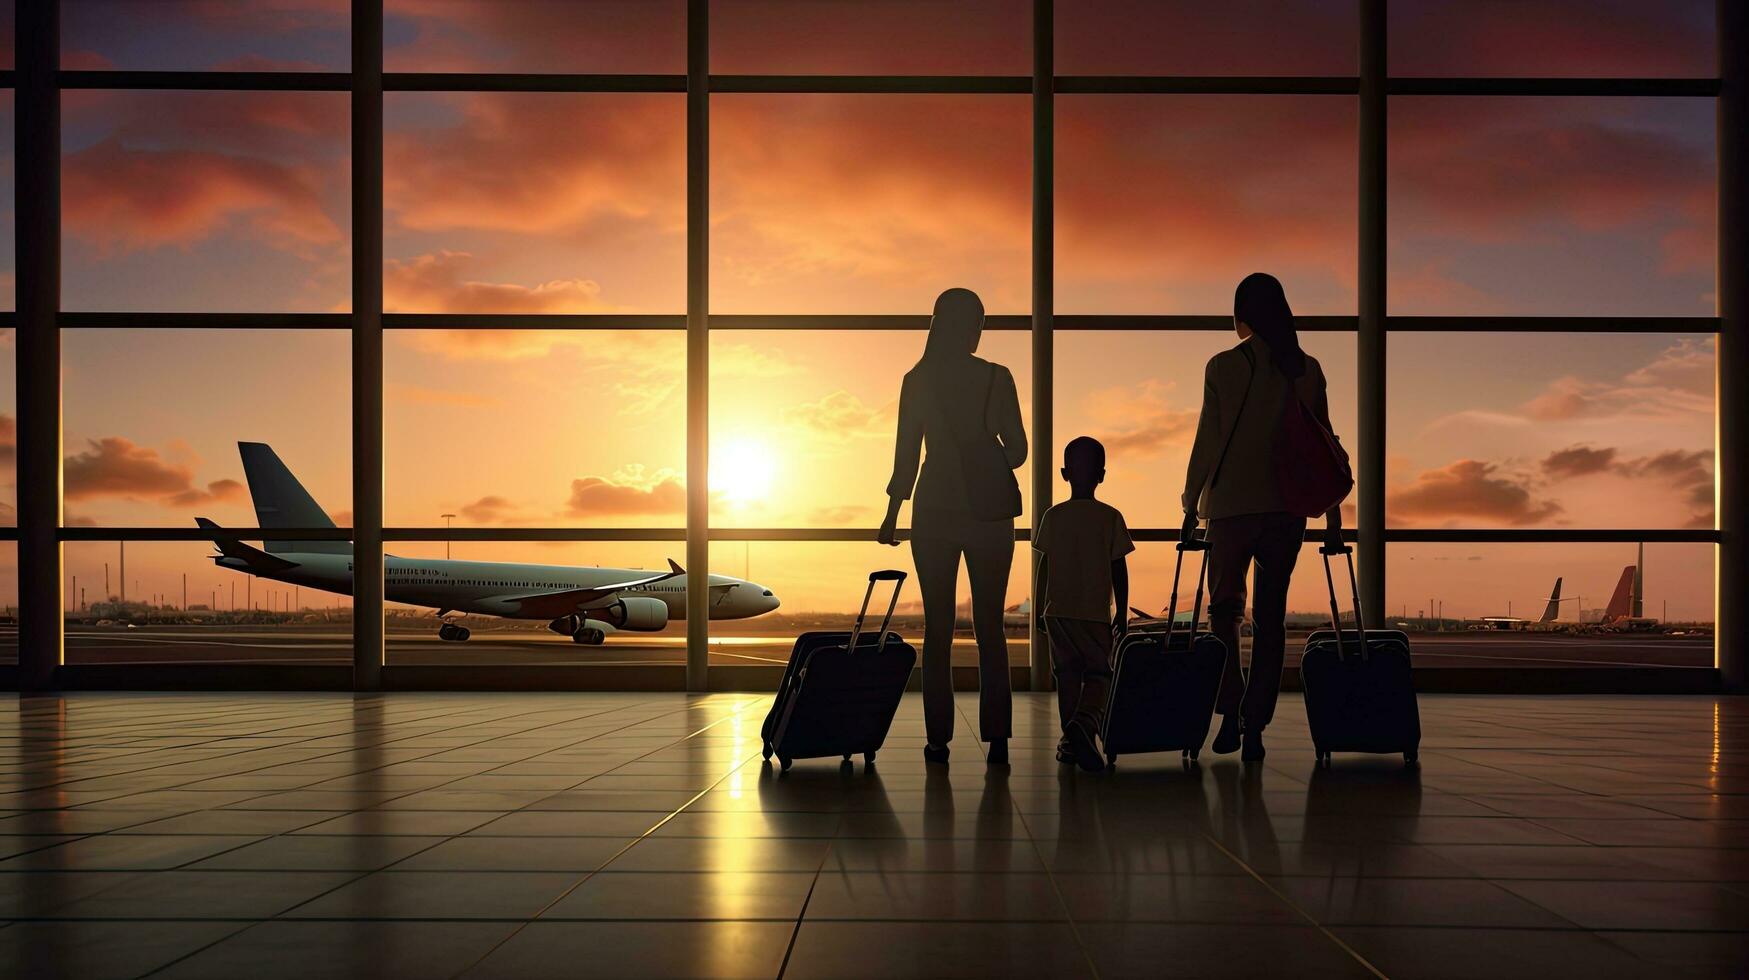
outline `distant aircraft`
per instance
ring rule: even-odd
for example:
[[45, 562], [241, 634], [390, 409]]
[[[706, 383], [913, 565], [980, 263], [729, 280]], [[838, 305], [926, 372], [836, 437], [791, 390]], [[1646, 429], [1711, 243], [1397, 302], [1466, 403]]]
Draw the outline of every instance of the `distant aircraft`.
[[1601, 625], [1625, 630], [1651, 628], [1657, 625], [1658, 619], [1634, 615], [1634, 595], [1638, 566], [1630, 564], [1624, 568], [1620, 578], [1600, 621]]
[[[660, 632], [670, 619], [684, 619], [687, 582], [684, 570], [671, 560], [666, 571], [407, 558], [384, 555], [385, 596], [390, 601], [436, 609], [439, 618], [457, 612], [530, 620], [549, 620], [548, 628], [581, 644], [600, 644], [613, 631]], [[210, 519], [196, 518], [199, 526], [209, 531], [220, 554], [211, 557], [218, 567], [343, 595], [352, 594], [352, 545], [342, 541], [264, 541], [264, 550], [245, 544]], [[260, 528], [331, 528], [336, 526], [267, 443], [238, 443]], [[779, 601], [772, 591], [754, 583], [725, 576], [709, 576], [710, 620], [751, 618], [778, 609]], [[437, 635], [447, 641], [467, 641], [469, 629], [444, 621]]]
[[1557, 577], [1550, 595], [1547, 599], [1544, 611], [1538, 619], [1534, 621], [1510, 616], [1487, 616], [1482, 619], [1485, 629], [1506, 630], [1518, 630], [1552, 625], [1557, 620], [1562, 599], [1561, 594], [1563, 581], [1562, 577]]

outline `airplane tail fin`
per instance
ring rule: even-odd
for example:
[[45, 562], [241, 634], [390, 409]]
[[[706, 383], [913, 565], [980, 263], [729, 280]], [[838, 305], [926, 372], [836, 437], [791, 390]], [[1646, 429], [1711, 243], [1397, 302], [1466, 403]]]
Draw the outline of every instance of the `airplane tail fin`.
[[[238, 446], [260, 528], [332, 528], [336, 526], [270, 446], [264, 443], [239, 442]], [[263, 542], [267, 553], [299, 552], [303, 553], [350, 554], [352, 545], [344, 541], [268, 541]]]
[[1603, 619], [1605, 623], [1617, 622], [1631, 618], [1632, 612], [1632, 592], [1636, 569], [1636, 565], [1628, 565], [1624, 569], [1606, 609]]
[[1552, 623], [1558, 619], [1563, 578], [1557, 577], [1553, 590], [1543, 613], [1538, 623]]

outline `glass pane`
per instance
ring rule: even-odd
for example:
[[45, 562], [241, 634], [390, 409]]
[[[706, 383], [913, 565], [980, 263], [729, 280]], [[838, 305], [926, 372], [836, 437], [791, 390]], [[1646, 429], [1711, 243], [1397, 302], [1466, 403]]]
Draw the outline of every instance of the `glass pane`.
[[64, 383], [64, 519], [69, 526], [193, 526], [198, 515], [228, 526], [256, 526], [257, 517], [238, 443], [267, 443], [336, 524], [350, 525], [350, 340], [346, 331], [67, 330], [63, 331]]
[[74, 91], [63, 95], [64, 118], [62, 187], [64, 304], [70, 310], [325, 312], [349, 308], [350, 167], [348, 97], [345, 93], [246, 92]]
[[1284, 279], [1298, 314], [1353, 314], [1356, 309], [1357, 109], [1353, 98], [1274, 96], [1067, 96], [1057, 99], [1056, 243], [1059, 313], [1219, 314], [1231, 312], [1234, 286], [1246, 275], [1263, 267]]
[[11, 328], [0, 329], [0, 526], [15, 526], [17, 522], [16, 503], [17, 483], [16, 378], [16, 331]]
[[18, 570], [16, 542], [0, 542], [0, 664], [16, 664], [18, 651]]
[[1714, 0], [1468, 0], [1462, 4], [1444, 0], [1394, 0], [1388, 6], [1389, 69], [1393, 74], [1430, 76], [1631, 77], [1703, 77], [1715, 74]]
[[[1062, 447], [1080, 435], [1094, 436], [1107, 448], [1107, 477], [1097, 496], [1121, 511], [1131, 528], [1177, 528], [1182, 520], [1181, 492], [1202, 403], [1204, 368], [1210, 356], [1237, 343], [1234, 335], [1197, 332], [1063, 331], [1055, 337], [1055, 459], [1037, 462], [1060, 468]], [[1302, 332], [1302, 347], [1318, 360], [1327, 378], [1332, 425], [1353, 454], [1357, 430], [1354, 334]], [[1067, 498], [1068, 485], [1057, 479], [1055, 499]]]
[[1357, 0], [1224, 0], [1219, 5], [1191, 0], [1077, 0], [1056, 5], [1056, 72], [1071, 75], [1353, 75], [1357, 73]]
[[[721, 527], [876, 528], [884, 516], [896, 434], [898, 399], [903, 377], [923, 351], [924, 333], [913, 331], [716, 331], [712, 334], [711, 369], [712, 524]], [[1023, 420], [1030, 426], [1030, 335], [1024, 331], [984, 331], [978, 355], [1007, 367], [1015, 378]], [[1016, 471], [1024, 505], [1030, 498], [1028, 467]], [[909, 504], [899, 520], [909, 526]]]
[[350, 66], [350, 4], [333, 0], [272, 0], [268, 2], [188, 2], [184, 0], [61, 0], [62, 67], [72, 69], [264, 71], [348, 71]]
[[395, 93], [386, 98], [385, 309], [396, 312], [536, 313], [681, 312], [685, 307], [684, 96], [535, 93]]
[[0, 69], [11, 69], [15, 67], [15, 38], [16, 0], [0, 0]]
[[711, 71], [728, 74], [924, 75], [1031, 74], [1030, 6], [1013, 0], [711, 0]]
[[15, 118], [13, 89], [0, 90], [0, 140], [5, 141], [0, 147], [0, 309], [16, 310], [16, 266], [14, 134]]
[[1404, 333], [1392, 335], [1390, 346], [1387, 519], [1393, 526], [1510, 527], [1535, 526], [1713, 528], [1713, 461], [1716, 358], [1712, 338], [1700, 336]]
[[[669, 604], [674, 614], [649, 617], [653, 607], [645, 604], [637, 628], [605, 629], [601, 642], [579, 642], [548, 627], [558, 616], [550, 609], [530, 618], [484, 613], [467, 598], [490, 599], [504, 594], [529, 595], [562, 589], [569, 583], [623, 582], [648, 577], [684, 558], [685, 542], [394, 542], [388, 548], [387, 662], [391, 664], [680, 665], [685, 663], [684, 593], [673, 583], [655, 583], [636, 597]], [[470, 633], [464, 641], [442, 639], [436, 604], [457, 609], [445, 617]], [[602, 629], [612, 614], [602, 613], [588, 627]], [[461, 585], [434, 587], [431, 582], [440, 575]]]
[[684, 0], [386, 0], [384, 7], [385, 70], [397, 72], [647, 73], [684, 73], [686, 69], [686, 5]]
[[1501, 667], [1710, 667], [1714, 665], [1713, 544], [1645, 544], [1639, 607], [1635, 610], [1632, 568], [1641, 565], [1639, 548], [1633, 544], [1392, 544], [1388, 550], [1387, 613], [1411, 631], [1416, 664], [1426, 666]]
[[1391, 313], [1415, 315], [1713, 315], [1715, 311], [1716, 161], [1713, 100], [1654, 99], [1399, 97], [1390, 105], [1388, 221]]
[[927, 313], [941, 289], [961, 285], [976, 290], [992, 313], [1024, 312], [1030, 308], [1030, 107], [1025, 96], [729, 95], [712, 98], [712, 313]]
[[625, 330], [549, 331], [395, 330], [389, 334], [385, 350], [386, 520], [390, 525], [444, 526], [447, 513], [455, 526], [685, 526], [685, 337], [681, 331]]
[[[350, 663], [352, 652], [351, 600], [348, 596], [221, 566], [212, 561], [213, 546], [205, 542], [73, 542], [63, 547], [70, 610], [66, 626], [66, 661], [71, 664], [156, 663]], [[314, 563], [301, 562], [299, 567], [307, 573]], [[344, 562], [347, 556], [323, 555]]]
[[[712, 573], [755, 582], [762, 589], [770, 589], [782, 604], [778, 610], [748, 619], [714, 618], [711, 624], [713, 663], [785, 664], [797, 634], [809, 630], [849, 630], [863, 599], [869, 571], [890, 568], [905, 570], [911, 577], [903, 584], [892, 627], [921, 651], [923, 631], [922, 605], [909, 544], [894, 548], [870, 542], [712, 542]], [[1030, 580], [1030, 547], [1017, 543], [1004, 603], [1010, 665], [1028, 664], [1027, 615], [1018, 608], [1026, 598]], [[969, 581], [962, 563], [956, 594], [961, 613], [956, 623], [952, 661], [967, 667], [978, 663], [969, 614]], [[869, 628], [875, 628], [885, 607], [891, 583], [876, 583]]]

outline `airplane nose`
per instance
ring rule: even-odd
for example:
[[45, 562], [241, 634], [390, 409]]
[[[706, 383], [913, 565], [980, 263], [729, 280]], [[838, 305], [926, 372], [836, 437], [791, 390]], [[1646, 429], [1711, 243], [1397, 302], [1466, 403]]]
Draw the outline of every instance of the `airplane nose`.
[[773, 611], [780, 607], [780, 601], [770, 589], [763, 589], [761, 597], [763, 607], [763, 611], [768, 612]]

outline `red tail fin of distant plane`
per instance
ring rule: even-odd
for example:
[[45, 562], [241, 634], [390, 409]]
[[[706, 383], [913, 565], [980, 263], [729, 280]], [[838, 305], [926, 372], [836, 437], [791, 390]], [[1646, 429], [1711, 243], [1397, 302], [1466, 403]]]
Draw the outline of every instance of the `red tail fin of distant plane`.
[[1632, 592], [1636, 568], [1633, 564], [1625, 567], [1607, 607], [1603, 619], [1604, 623], [1613, 623], [1629, 619], [1632, 613]]

